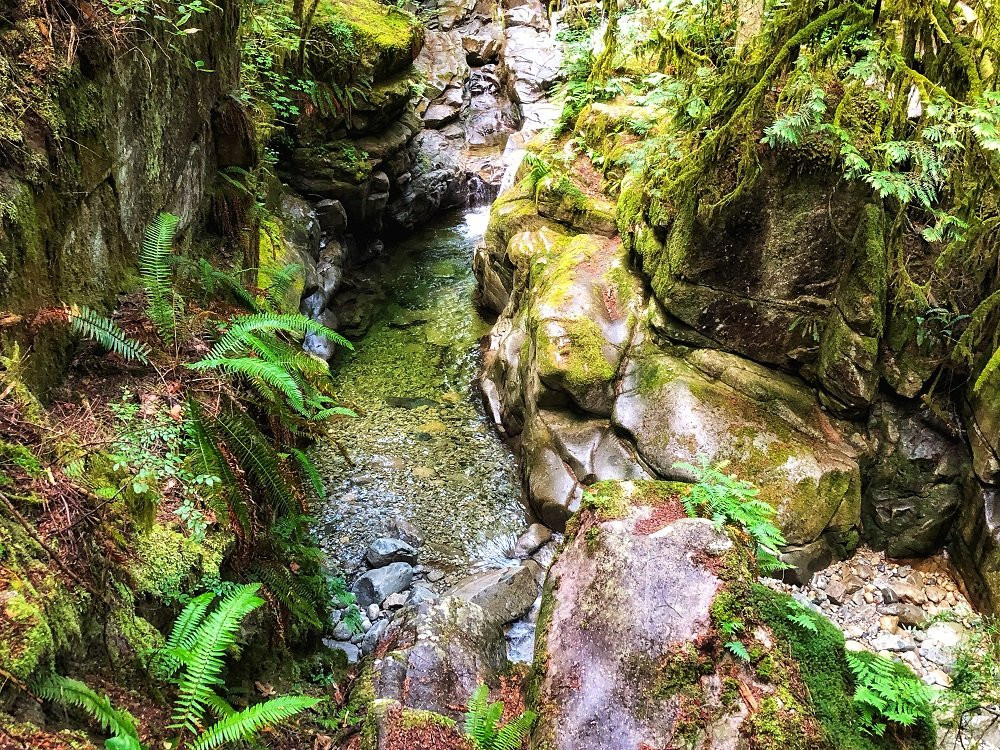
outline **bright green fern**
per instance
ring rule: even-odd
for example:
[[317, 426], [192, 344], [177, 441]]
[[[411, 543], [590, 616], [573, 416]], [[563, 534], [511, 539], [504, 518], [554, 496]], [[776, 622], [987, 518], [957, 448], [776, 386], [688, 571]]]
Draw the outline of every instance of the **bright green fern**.
[[168, 340], [173, 338], [176, 326], [176, 313], [170, 263], [174, 239], [179, 221], [179, 217], [162, 211], [146, 228], [139, 256], [139, 268], [146, 291], [148, 304], [147, 312], [163, 339]]
[[67, 312], [71, 329], [76, 334], [97, 342], [104, 348], [117, 354], [127, 360], [148, 364], [150, 351], [149, 347], [128, 337], [122, 329], [110, 319], [85, 306], [73, 305]]
[[55, 674], [51, 674], [34, 684], [33, 689], [34, 693], [43, 699], [58, 704], [82, 709], [96, 720], [103, 730], [116, 737], [129, 738], [135, 742], [133, 746], [118, 744], [113, 747], [139, 747], [139, 737], [134, 717], [128, 711], [115, 709], [107, 696], [99, 695], [85, 684], [76, 680]]
[[283, 314], [266, 312], [235, 317], [220, 330], [219, 337], [207, 357], [188, 366], [197, 370], [216, 370], [245, 382], [269, 405], [279, 410], [286, 405], [302, 416], [317, 419], [319, 414], [328, 415], [333, 404], [317, 386], [329, 373], [324, 362], [302, 351], [296, 339], [308, 333], [324, 337], [347, 348], [352, 348], [350, 343], [336, 332], [298, 313]]
[[873, 653], [848, 651], [844, 655], [856, 682], [854, 700], [861, 710], [861, 718], [864, 731], [881, 737], [890, 723], [909, 727], [921, 722], [930, 722], [932, 715], [930, 703], [934, 693], [905, 666]]
[[489, 702], [489, 688], [485, 685], [480, 685], [470, 697], [465, 718], [465, 732], [477, 750], [518, 750], [530, 734], [537, 715], [530, 711], [526, 711], [516, 718], [502, 725], [499, 724], [505, 708], [502, 701]]
[[[177, 692], [170, 728], [181, 732], [170, 747], [187, 747], [193, 750], [210, 750], [230, 744], [253, 742], [261, 730], [315, 706], [320, 699], [304, 696], [280, 696], [236, 712], [216, 691], [225, 685], [222, 676], [226, 653], [235, 643], [243, 619], [264, 602], [257, 594], [261, 584], [238, 585], [219, 602], [214, 592], [205, 593], [190, 601], [176, 621], [164, 646], [153, 654], [154, 673], [175, 683]], [[83, 683], [56, 675], [51, 675], [34, 686], [36, 694], [45, 700], [81, 708], [94, 717], [105, 731], [113, 736], [104, 743], [107, 750], [151, 750], [140, 742], [135, 720], [128, 712], [114, 709], [107, 697], [100, 696]], [[214, 715], [218, 720], [209, 727], [208, 714]]]

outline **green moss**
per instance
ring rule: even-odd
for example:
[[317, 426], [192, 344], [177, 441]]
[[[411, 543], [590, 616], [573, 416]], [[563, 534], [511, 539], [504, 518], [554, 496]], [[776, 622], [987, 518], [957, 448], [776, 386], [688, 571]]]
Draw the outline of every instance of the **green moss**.
[[133, 543], [137, 556], [128, 567], [136, 596], [148, 596], [167, 602], [175, 601], [180, 594], [192, 591], [203, 577], [218, 577], [224, 554], [232, 539], [228, 533], [217, 532], [206, 537], [205, 541], [199, 542], [166, 525], [155, 523], [150, 530], [136, 538]]
[[752, 746], [758, 750], [805, 750], [814, 746], [805, 726], [804, 717], [798, 712], [802, 709], [796, 704], [788, 705], [780, 703], [777, 698], [770, 696], [763, 699], [757, 709], [745, 721], [740, 730], [752, 738]]
[[612, 381], [616, 370], [615, 363], [609, 362], [604, 352], [606, 342], [600, 327], [589, 317], [560, 321], [566, 342], [549, 340], [540, 329], [537, 333], [540, 358], [539, 369], [542, 377], [560, 377], [570, 386], [583, 388], [595, 386]]
[[[793, 625], [786, 617], [789, 597], [755, 583], [747, 600], [747, 605], [770, 629], [775, 639], [787, 649], [807, 690], [807, 698], [803, 695], [803, 703], [822, 725], [826, 740], [834, 750], [869, 750], [892, 747], [890, 740], [865, 736], [859, 729], [859, 714], [852, 699], [853, 691], [852, 678], [844, 657], [844, 639], [842, 633], [825, 618], [814, 618], [819, 631], [814, 634]], [[933, 727], [921, 727], [906, 738], [906, 748], [930, 750], [935, 746]], [[765, 716], [764, 727], [770, 727], [774, 717]], [[772, 664], [772, 673], [781, 671]], [[783, 688], [788, 691], [790, 686], [786, 683]]]
[[690, 485], [684, 482], [653, 480], [638, 480], [632, 481], [604, 480], [592, 484], [584, 494], [581, 504], [580, 512], [591, 511], [600, 522], [625, 517], [632, 506], [657, 507], [675, 500], [689, 491]]
[[412, 729], [430, 726], [435, 726], [457, 731], [458, 728], [456, 723], [453, 719], [432, 711], [407, 708], [404, 707], [400, 719], [401, 726], [405, 729]]
[[[423, 36], [423, 28], [413, 15], [394, 6], [381, 3], [376, 0], [321, 0], [316, 10], [311, 37], [320, 43], [309, 60], [315, 69], [325, 67], [327, 72], [346, 82], [367, 78], [372, 81], [377, 81], [408, 66], [419, 47]], [[364, 73], [358, 77], [358, 68]]]

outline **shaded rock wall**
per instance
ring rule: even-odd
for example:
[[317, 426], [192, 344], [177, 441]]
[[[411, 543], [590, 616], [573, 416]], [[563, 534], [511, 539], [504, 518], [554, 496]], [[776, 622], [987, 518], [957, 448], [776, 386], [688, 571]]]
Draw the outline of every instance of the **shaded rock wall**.
[[[161, 210], [179, 215], [181, 234], [205, 220], [207, 191], [220, 164], [232, 163], [232, 152], [220, 156], [218, 142], [240, 143], [239, 121], [225, 117], [227, 94], [236, 87], [239, 55], [235, 39], [239, 11], [237, 2], [223, 1], [220, 11], [206, 15], [202, 32], [178, 41], [159, 38], [136, 39], [134, 47], [111, 55], [103, 42], [86, 38], [78, 51], [78, 61], [52, 85], [51, 95], [61, 126], [57, 134], [32, 138], [18, 160], [0, 160], [0, 257], [7, 259], [4, 277], [0, 282], [0, 310], [24, 317], [22, 324], [0, 329], [0, 334], [33, 348], [31, 381], [43, 391], [57, 383], [73, 345], [62, 327], [30, 323], [40, 309], [76, 303], [107, 309], [133, 273], [144, 226]], [[32, 25], [0, 30], [3, 35], [41, 33]], [[209, 75], [193, 66], [198, 59], [214, 72]], [[34, 171], [17, 166], [27, 161], [39, 168]]]

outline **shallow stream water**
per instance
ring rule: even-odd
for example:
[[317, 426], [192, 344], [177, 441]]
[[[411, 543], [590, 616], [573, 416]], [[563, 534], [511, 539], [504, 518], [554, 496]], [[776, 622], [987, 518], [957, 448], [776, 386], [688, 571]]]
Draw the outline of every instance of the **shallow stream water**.
[[357, 569], [367, 545], [384, 533], [396, 516], [413, 523], [425, 539], [420, 562], [445, 573], [445, 584], [479, 568], [503, 564], [506, 552], [528, 521], [517, 466], [511, 451], [500, 439], [483, 409], [477, 383], [481, 360], [479, 340], [490, 330], [473, 305], [475, 282], [471, 266], [472, 253], [485, 228], [489, 209], [475, 208], [449, 214], [389, 250], [385, 261], [361, 270], [353, 282], [363, 289], [368, 283], [384, 292], [370, 330], [333, 364], [338, 400], [357, 411], [359, 417], [340, 419], [312, 455], [326, 482], [328, 500], [318, 511], [317, 533], [328, 558], [349, 573]]

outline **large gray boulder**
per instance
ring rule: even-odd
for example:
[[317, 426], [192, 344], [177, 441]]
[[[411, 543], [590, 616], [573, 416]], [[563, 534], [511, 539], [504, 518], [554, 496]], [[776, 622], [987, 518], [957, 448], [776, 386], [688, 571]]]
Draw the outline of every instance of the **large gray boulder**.
[[670, 353], [644, 342], [631, 350], [611, 421], [632, 438], [641, 458], [662, 478], [691, 480], [692, 476], [674, 465], [678, 462], [697, 463], [703, 457], [715, 465], [727, 462], [728, 470], [754, 483], [761, 490], [761, 498], [776, 507], [777, 519], [789, 544], [802, 545], [815, 541], [825, 531], [844, 532], [858, 527], [860, 519], [861, 486], [857, 447], [849, 441], [849, 426], [832, 421], [821, 409], [814, 394], [799, 381], [733, 355], [703, 349]]
[[407, 589], [411, 585], [413, 577], [413, 567], [409, 564], [402, 562], [396, 562], [384, 567], [373, 569], [361, 576], [352, 587], [352, 591], [356, 597], [358, 606], [364, 609], [373, 604], [380, 604], [389, 596]]
[[[543, 707], [533, 746], [562, 750], [599, 747], [605, 750], [633, 750], [638, 747], [682, 747], [676, 725], [681, 709], [677, 694], [656, 689], [659, 672], [683, 661], [683, 649], [691, 648], [691, 659], [698, 653], [695, 645], [711, 631], [710, 608], [722, 584], [709, 561], [720, 558], [732, 545], [726, 536], [705, 519], [681, 519], [652, 535], [636, 534], [636, 521], [648, 516], [649, 509], [638, 508], [624, 518], [598, 522], [590, 518], [552, 566], [549, 576], [555, 588], [546, 594], [536, 656], [548, 644], [539, 691], [539, 705]], [[706, 734], [711, 735], [712, 726], [705, 726]]]

